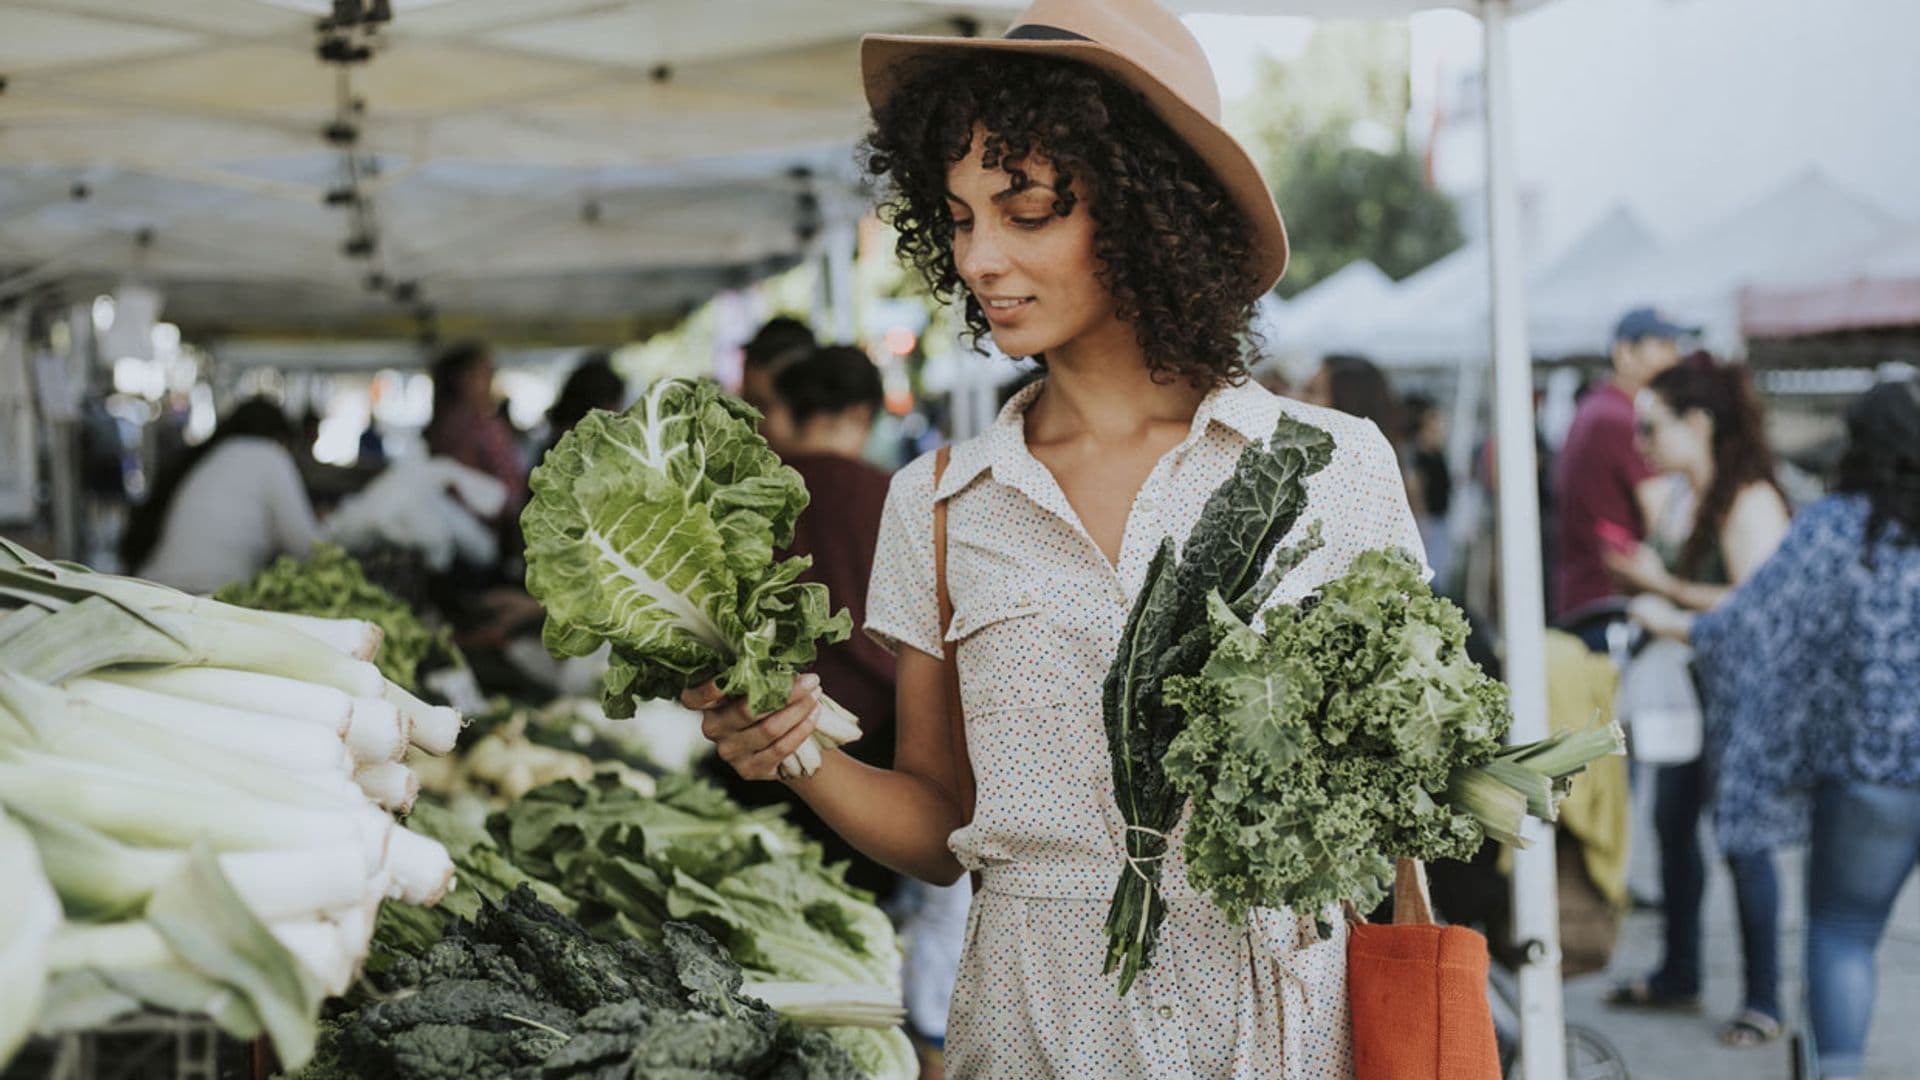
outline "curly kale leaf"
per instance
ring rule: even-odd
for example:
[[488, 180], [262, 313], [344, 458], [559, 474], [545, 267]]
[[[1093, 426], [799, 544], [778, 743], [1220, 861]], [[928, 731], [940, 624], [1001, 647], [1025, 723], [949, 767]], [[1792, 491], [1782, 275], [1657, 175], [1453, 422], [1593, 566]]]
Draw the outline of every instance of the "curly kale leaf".
[[1168, 680], [1166, 696], [1188, 719], [1163, 761], [1172, 783], [1194, 803], [1184, 847], [1190, 881], [1238, 921], [1254, 906], [1284, 906], [1309, 914], [1346, 899], [1368, 908], [1385, 898], [1394, 858], [1468, 858], [1484, 839], [1479, 823], [1446, 801], [1450, 777], [1460, 768], [1486, 762], [1498, 752], [1509, 721], [1506, 691], [1467, 660], [1465, 622], [1455, 607], [1428, 591], [1416, 565], [1402, 554], [1368, 551], [1299, 606], [1266, 611], [1264, 634], [1255, 630], [1217, 593], [1209, 602], [1212, 650], [1199, 674]]

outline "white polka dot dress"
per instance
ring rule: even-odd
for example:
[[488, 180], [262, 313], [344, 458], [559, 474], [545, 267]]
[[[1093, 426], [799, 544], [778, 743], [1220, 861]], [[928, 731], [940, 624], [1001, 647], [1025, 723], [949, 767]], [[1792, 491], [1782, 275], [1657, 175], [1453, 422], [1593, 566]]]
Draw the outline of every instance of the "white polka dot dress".
[[1104, 921], [1124, 861], [1101, 707], [1101, 684], [1153, 551], [1166, 534], [1183, 542], [1207, 497], [1228, 475], [1248, 440], [1267, 438], [1283, 412], [1327, 430], [1337, 443], [1332, 463], [1308, 481], [1309, 504], [1300, 524], [1320, 520], [1326, 544], [1286, 578], [1276, 602], [1293, 603], [1370, 547], [1398, 547], [1418, 555], [1421, 543], [1391, 447], [1370, 422], [1279, 398], [1252, 383], [1215, 391], [1201, 404], [1187, 438], [1158, 463], [1131, 508], [1117, 570], [1088, 536], [1051, 474], [1025, 447], [1024, 414], [1042, 383], [1017, 394], [988, 433], [955, 447], [937, 493], [929, 454], [897, 473], [887, 501], [869, 595], [867, 631], [883, 644], [942, 656], [932, 553], [932, 509], [936, 497], [948, 499], [948, 572], [967, 737], [979, 792], [975, 818], [949, 840], [962, 865], [981, 873], [947, 1029], [947, 1069], [958, 1080], [1078, 1078], [1335, 1080], [1351, 1076], [1343, 920], [1328, 912], [1335, 936], [1319, 942], [1311, 918], [1265, 909], [1238, 928], [1186, 882], [1178, 827], [1162, 879], [1170, 907], [1153, 961], [1124, 1000], [1101, 969], [1106, 945]]

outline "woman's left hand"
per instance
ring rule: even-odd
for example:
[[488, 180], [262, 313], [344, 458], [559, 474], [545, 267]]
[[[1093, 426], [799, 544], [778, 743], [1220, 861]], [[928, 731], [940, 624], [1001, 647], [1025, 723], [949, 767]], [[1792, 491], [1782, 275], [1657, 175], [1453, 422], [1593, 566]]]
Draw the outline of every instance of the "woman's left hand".
[[1608, 569], [1626, 585], [1641, 592], [1665, 596], [1669, 592], [1673, 579], [1658, 554], [1649, 546], [1643, 543], [1627, 549], [1609, 548], [1602, 553]]
[[1627, 609], [1628, 617], [1655, 635], [1685, 642], [1689, 639], [1693, 617], [1664, 597], [1651, 594], [1643, 594], [1631, 600]]

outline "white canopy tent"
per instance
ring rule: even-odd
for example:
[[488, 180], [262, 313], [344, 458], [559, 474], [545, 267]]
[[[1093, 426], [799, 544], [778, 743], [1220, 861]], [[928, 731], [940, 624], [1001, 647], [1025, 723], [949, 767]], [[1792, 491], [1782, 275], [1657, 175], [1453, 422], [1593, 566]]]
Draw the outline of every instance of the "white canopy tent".
[[1884, 240], [1902, 224], [1882, 209], [1842, 189], [1818, 172], [1807, 172], [1696, 233], [1653, 251], [1622, 268], [1609, 285], [1597, 282], [1598, 294], [1617, 309], [1655, 300], [1678, 319], [1704, 327], [1706, 342], [1715, 349], [1732, 350], [1740, 341], [1739, 294], [1746, 284], [1791, 272], [1797, 267], [1845, 262]]
[[1264, 328], [1272, 347], [1284, 352], [1321, 354], [1364, 349], [1363, 330], [1391, 300], [1396, 284], [1372, 262], [1364, 259], [1352, 262], [1277, 308]]
[[[1623, 207], [1615, 207], [1552, 258], [1528, 257], [1529, 334], [1534, 356], [1555, 357], [1605, 352], [1613, 322], [1624, 309], [1611, 294], [1630, 266], [1654, 253], [1656, 242], [1635, 214]], [[1455, 252], [1401, 281], [1353, 346], [1388, 368], [1450, 367], [1491, 355], [1490, 285], [1483, 271], [1487, 257], [1485, 242], [1477, 242]]]
[[[886, 0], [397, 0], [389, 44], [353, 75], [353, 91], [367, 102], [353, 156], [374, 162], [362, 188], [372, 196], [386, 276], [421, 283], [421, 298], [440, 307], [443, 295], [487, 316], [514, 296], [557, 319], [595, 290], [556, 287], [535, 301], [504, 282], [571, 273], [648, 273], [650, 266], [738, 272], [794, 255], [806, 246], [801, 195], [811, 193], [829, 226], [850, 194], [844, 148], [864, 123], [854, 46], [861, 32], [956, 32], [958, 16], [986, 31], [1025, 4]], [[338, 91], [335, 73], [314, 60], [314, 20], [325, 0], [173, 0], [162, 6], [99, 0], [0, 0], [0, 72], [0, 122], [0, 301], [44, 286], [78, 290], [137, 273], [232, 327], [266, 316], [345, 330], [344, 314], [391, 318], [394, 301], [366, 288], [366, 261], [343, 258], [344, 213], [320, 205], [342, 153], [321, 140]], [[1544, 643], [1528, 342], [1514, 172], [1507, 20], [1545, 0], [1188, 0], [1182, 11], [1381, 18], [1446, 5], [1479, 13], [1486, 32], [1490, 243], [1470, 258], [1488, 275], [1498, 422], [1505, 662], [1519, 741], [1546, 734]], [[1530, 958], [1521, 973], [1522, 1029], [1528, 1080], [1565, 1077], [1552, 830], [1532, 829], [1533, 845], [1515, 857], [1516, 932]], [[626, 313], [674, 306], [637, 279], [612, 299]], [[642, 251], [673, 256], [648, 265]]]
[[[591, 330], [650, 316], [676, 315], [725, 284], [780, 268], [850, 229], [864, 204], [848, 149], [866, 121], [856, 57], [861, 33], [997, 30], [991, 12], [898, 0], [754, 0], [585, 3], [580, 0], [400, 0], [370, 59], [341, 69], [315, 57], [326, 0], [184, 0], [153, 6], [103, 0], [0, 0], [0, 128], [0, 302], [55, 282], [77, 297], [131, 276], [162, 288], [169, 318], [198, 330], [398, 337], [423, 302], [445, 321], [521, 327], [585, 320]], [[371, 209], [377, 250], [349, 258], [350, 212], [322, 201], [345, 182], [349, 150]], [[344, 85], [365, 111], [345, 114], [358, 136], [350, 146], [326, 140]]]
[[1741, 292], [1741, 329], [1747, 337], [1787, 337], [1862, 329], [1920, 326], [1920, 226], [1911, 226], [1860, 251], [1758, 280]]

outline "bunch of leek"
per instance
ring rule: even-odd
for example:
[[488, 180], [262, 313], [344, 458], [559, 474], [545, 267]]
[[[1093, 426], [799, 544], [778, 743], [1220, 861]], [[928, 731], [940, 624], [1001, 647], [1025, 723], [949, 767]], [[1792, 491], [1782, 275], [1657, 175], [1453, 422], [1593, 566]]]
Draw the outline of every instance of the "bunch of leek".
[[444, 847], [399, 825], [390, 811], [408, 809], [418, 785], [401, 760], [410, 747], [438, 753], [452, 748], [461, 720], [452, 710], [426, 704], [385, 680], [371, 662], [381, 636], [368, 624], [256, 612], [189, 596], [145, 582], [45, 561], [0, 541], [0, 909], [25, 913], [0, 930], [0, 1067], [28, 1032], [84, 1027], [142, 1007], [205, 1013], [242, 1038], [265, 1031], [290, 1065], [311, 1054], [320, 999], [346, 990], [356, 978], [383, 900], [431, 906], [452, 886], [453, 865]]

